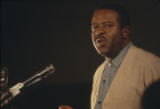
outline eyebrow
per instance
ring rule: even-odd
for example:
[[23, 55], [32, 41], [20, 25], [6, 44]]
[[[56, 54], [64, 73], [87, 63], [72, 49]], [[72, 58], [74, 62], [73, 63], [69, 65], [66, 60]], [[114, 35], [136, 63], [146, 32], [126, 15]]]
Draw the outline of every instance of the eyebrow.
[[101, 23], [103, 24], [110, 23], [114, 23], [110, 21], [105, 21], [103, 22]]
[[[103, 24], [112, 23], [114, 22], [109, 21], [105, 21], [100, 24]], [[90, 23], [93, 25], [97, 25], [99, 23]]]

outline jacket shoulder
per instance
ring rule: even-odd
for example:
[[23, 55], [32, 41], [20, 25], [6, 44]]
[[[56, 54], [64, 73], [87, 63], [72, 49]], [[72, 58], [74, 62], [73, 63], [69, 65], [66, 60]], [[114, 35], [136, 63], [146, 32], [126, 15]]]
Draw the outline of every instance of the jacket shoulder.
[[156, 56], [156, 55], [141, 48], [135, 47], [137, 46], [132, 46], [128, 52], [128, 57], [133, 61], [135, 61], [143, 64], [144, 65], [149, 64], [150, 65], [156, 63], [156, 64], [160, 64], [160, 57]]

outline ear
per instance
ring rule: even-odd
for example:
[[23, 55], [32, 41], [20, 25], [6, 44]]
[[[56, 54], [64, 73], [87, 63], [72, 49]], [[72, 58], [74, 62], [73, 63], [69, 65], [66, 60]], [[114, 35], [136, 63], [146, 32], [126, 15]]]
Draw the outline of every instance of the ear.
[[129, 34], [131, 33], [131, 29], [130, 26], [126, 26], [122, 28], [122, 35], [124, 38], [128, 38]]

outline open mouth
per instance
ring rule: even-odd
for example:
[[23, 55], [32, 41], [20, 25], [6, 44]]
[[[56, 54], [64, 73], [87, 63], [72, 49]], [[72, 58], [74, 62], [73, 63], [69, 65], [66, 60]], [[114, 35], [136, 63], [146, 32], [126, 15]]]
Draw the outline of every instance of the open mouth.
[[96, 42], [96, 46], [99, 47], [103, 47], [105, 44], [105, 40], [106, 42], [105, 38], [97, 38], [95, 42]]

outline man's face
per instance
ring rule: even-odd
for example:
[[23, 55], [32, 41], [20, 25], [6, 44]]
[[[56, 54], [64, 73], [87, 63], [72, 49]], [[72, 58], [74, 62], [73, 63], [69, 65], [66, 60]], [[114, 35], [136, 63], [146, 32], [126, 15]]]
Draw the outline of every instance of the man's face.
[[109, 9], [99, 9], [101, 10], [96, 10], [93, 15], [92, 22], [91, 21], [92, 27], [92, 39], [94, 46], [100, 55], [107, 57], [111, 57], [117, 55], [122, 47], [125, 39], [123, 35], [123, 31], [118, 20], [118, 13], [116, 11]]

